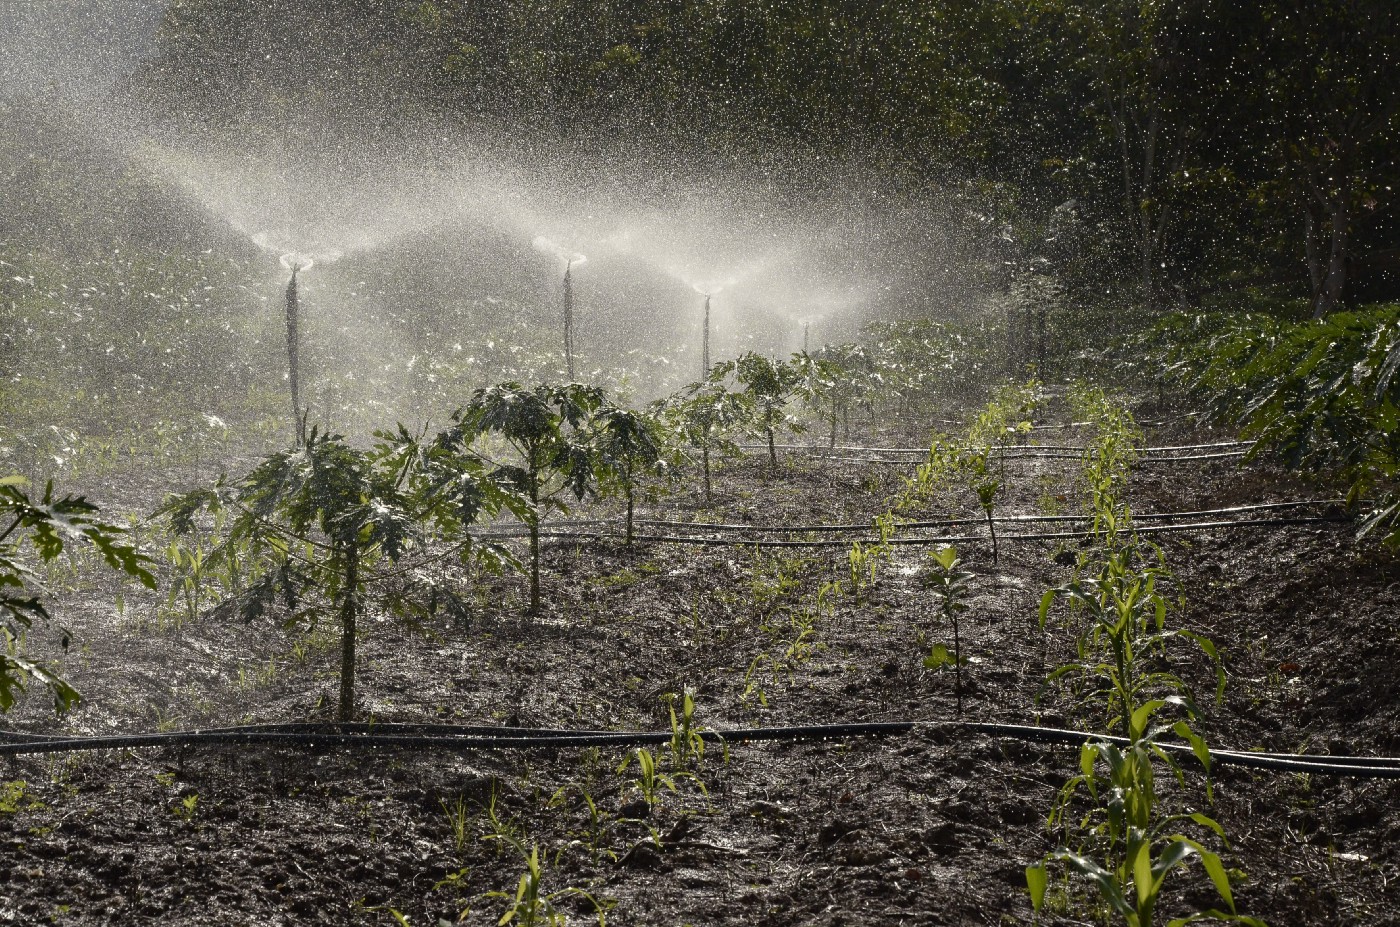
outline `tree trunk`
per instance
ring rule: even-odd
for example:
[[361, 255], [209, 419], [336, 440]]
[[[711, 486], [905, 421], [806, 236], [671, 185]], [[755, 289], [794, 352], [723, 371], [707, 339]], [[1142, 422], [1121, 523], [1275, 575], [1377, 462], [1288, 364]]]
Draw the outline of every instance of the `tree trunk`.
[[1330, 221], [1331, 229], [1331, 240], [1326, 273], [1314, 308], [1314, 318], [1320, 319], [1336, 310], [1340, 305], [1345, 287], [1347, 270], [1346, 266], [1349, 247], [1349, 228], [1350, 218], [1347, 198], [1344, 191], [1332, 204]]
[[630, 472], [625, 478], [626, 512], [626, 522], [625, 543], [629, 546], [633, 543], [634, 533], [634, 495]]
[[359, 551], [357, 547], [347, 546], [344, 553], [346, 560], [344, 579], [344, 590], [341, 611], [342, 635], [342, 660], [338, 720], [345, 723], [354, 719], [355, 708], [354, 680], [356, 659], [357, 587], [358, 577]]
[[708, 440], [702, 447], [702, 458], [703, 480], [704, 497], [707, 504], [712, 501], [712, 492], [710, 458], [710, 450]]
[[962, 696], [963, 690], [961, 669], [963, 660], [961, 654], [959, 621], [955, 610], [952, 615], [952, 621], [954, 633], [954, 651], [953, 655], [955, 671], [955, 683], [956, 715], [961, 718], [962, 712]]
[[528, 524], [530, 544], [531, 569], [529, 613], [534, 614], [538, 613], [540, 606], [540, 550], [539, 546], [540, 518], [538, 492], [538, 476], [533, 464], [533, 453], [530, 458], [532, 466], [529, 474], [528, 485], [531, 508]]
[[766, 430], [768, 441], [768, 446], [770, 457], [770, 465], [774, 470], [778, 466], [777, 462], [774, 431], [772, 427], [768, 426]]
[[838, 414], [838, 402], [834, 395], [831, 402], [829, 448], [834, 449], [836, 445], [837, 436]]

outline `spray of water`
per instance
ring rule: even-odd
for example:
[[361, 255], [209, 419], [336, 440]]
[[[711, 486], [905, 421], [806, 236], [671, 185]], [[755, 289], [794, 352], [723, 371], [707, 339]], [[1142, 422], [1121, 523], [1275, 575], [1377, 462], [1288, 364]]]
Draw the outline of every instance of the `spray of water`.
[[[827, 184], [807, 166], [788, 181], [755, 167], [689, 169], [689, 151], [634, 153], [606, 150], [518, 148], [510, 138], [438, 133], [430, 125], [392, 144], [366, 137], [309, 101], [287, 111], [278, 132], [202, 134], [90, 96], [50, 98], [52, 111], [125, 170], [142, 176], [207, 225], [224, 227], [249, 248], [239, 253], [222, 241], [208, 244], [247, 268], [245, 285], [267, 305], [290, 274], [296, 274], [304, 404], [341, 423], [357, 408], [372, 426], [396, 415], [459, 401], [468, 387], [493, 379], [569, 376], [606, 381], [626, 375], [642, 395], [668, 392], [720, 357], [750, 349], [783, 354], [810, 340], [819, 321], [823, 341], [851, 335], [866, 317], [947, 313], [978, 303], [980, 271], [976, 224], [954, 198], [935, 192], [894, 200], [874, 182], [852, 182], [849, 167], [837, 168]], [[559, 344], [560, 271], [564, 279], [564, 340]], [[575, 273], [588, 264], [586, 297], [575, 290]], [[555, 262], [555, 273], [540, 268], [539, 254]]]

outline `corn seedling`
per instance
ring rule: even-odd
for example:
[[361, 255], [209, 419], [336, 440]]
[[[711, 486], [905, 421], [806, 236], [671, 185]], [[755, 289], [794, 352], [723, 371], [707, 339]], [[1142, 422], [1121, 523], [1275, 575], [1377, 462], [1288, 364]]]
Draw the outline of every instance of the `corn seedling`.
[[695, 707], [692, 691], [688, 688], [680, 694], [681, 711], [678, 716], [676, 709], [677, 694], [671, 693], [665, 696], [668, 706], [672, 736], [668, 746], [672, 769], [681, 771], [698, 770], [703, 762], [706, 743], [701, 733], [706, 729], [695, 720]]
[[581, 889], [570, 887], [546, 893], [543, 886], [544, 871], [540, 860], [538, 846], [532, 844], [526, 854], [523, 844], [518, 846], [525, 863], [525, 871], [521, 877], [514, 895], [500, 891], [487, 892], [487, 897], [506, 900], [509, 905], [497, 923], [501, 927], [514, 924], [518, 927], [566, 927], [569, 916], [559, 908], [559, 902], [566, 897], [575, 896], [583, 898], [593, 905], [598, 917], [599, 927], [605, 927], [607, 905], [601, 903], [591, 894]]
[[470, 816], [469, 811], [463, 798], [459, 796], [453, 804], [448, 804], [445, 799], [440, 799], [439, 803], [446, 818], [456, 851], [460, 856], [468, 841], [470, 833], [469, 824]]
[[660, 791], [663, 786], [675, 794], [676, 788], [674, 780], [660, 771], [651, 752], [644, 748], [639, 748], [627, 755], [617, 769], [619, 773], [625, 772], [635, 758], [638, 768], [638, 777], [630, 783], [641, 793], [644, 800], [649, 807], [655, 807], [661, 799]]
[[1154, 658], [1167, 656], [1169, 645], [1180, 639], [1193, 643], [1216, 665], [1217, 699], [1223, 695], [1224, 675], [1214, 643], [1202, 634], [1166, 626], [1168, 602], [1158, 589], [1158, 582], [1168, 575], [1158, 549], [1156, 566], [1135, 567], [1139, 549], [1127, 546], [1110, 554], [1098, 576], [1078, 580], [1045, 593], [1040, 604], [1040, 623], [1044, 629], [1053, 603], [1062, 597], [1079, 610], [1086, 621], [1077, 641], [1078, 660], [1055, 668], [1046, 683], [1067, 677], [1077, 678], [1088, 687], [1087, 699], [1099, 699], [1106, 711], [1108, 727], [1127, 729], [1137, 706], [1160, 695], [1181, 706], [1192, 719], [1198, 714], [1188, 684], [1174, 673], [1147, 668]]
[[[1263, 921], [1237, 913], [1227, 872], [1219, 856], [1196, 839], [1176, 830], [1188, 822], [1224, 841], [1224, 829], [1203, 813], [1163, 814], [1156, 790], [1154, 761], [1172, 762], [1155, 742], [1166, 726], [1153, 727], [1153, 715], [1168, 702], [1154, 699], [1140, 705], [1129, 720], [1129, 743], [1125, 748], [1106, 742], [1087, 742], [1081, 749], [1080, 774], [1064, 785], [1051, 816], [1051, 825], [1063, 820], [1076, 794], [1083, 789], [1094, 806], [1082, 820], [1086, 846], [1077, 851], [1059, 849], [1025, 871], [1033, 907], [1038, 913], [1045, 904], [1049, 864], [1062, 863], [1088, 880], [1112, 914], [1128, 927], [1151, 927], [1166, 878], [1197, 859], [1223, 905], [1169, 920], [1169, 927], [1210, 919], [1263, 927]], [[1198, 738], [1192, 742], [1203, 762], [1208, 762], [1208, 753]], [[1183, 723], [1173, 727], [1182, 734]]]

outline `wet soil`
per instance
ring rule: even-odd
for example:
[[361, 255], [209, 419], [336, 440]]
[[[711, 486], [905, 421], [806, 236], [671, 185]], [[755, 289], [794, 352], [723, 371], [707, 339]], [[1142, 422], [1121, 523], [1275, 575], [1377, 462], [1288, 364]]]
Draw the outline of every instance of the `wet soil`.
[[[1023, 871], [1062, 840], [1044, 825], [1060, 786], [1077, 771], [1077, 750], [922, 728], [896, 738], [713, 747], [685, 774], [662, 759], [673, 780], [648, 807], [624, 749], [497, 750], [462, 753], [232, 746], [81, 753], [0, 761], [0, 924], [374, 924], [497, 923], [514, 898], [532, 846], [543, 864], [542, 890], [572, 923], [594, 922], [594, 898], [613, 924], [1014, 924], [1033, 920]], [[922, 549], [901, 547], [864, 594], [817, 601], [822, 586], [849, 573], [845, 549], [751, 549], [561, 541], [546, 546], [543, 614], [527, 616], [524, 578], [454, 574], [445, 560], [432, 567], [471, 604], [468, 615], [412, 626], [371, 614], [361, 638], [358, 714], [363, 719], [614, 730], [669, 729], [668, 694], [693, 691], [700, 722], [711, 729], [884, 720], [944, 721], [956, 717], [953, 673], [922, 667], [933, 642], [951, 641], [917, 575]], [[1356, 542], [1350, 525], [1292, 525], [1158, 536], [1183, 604], [1169, 620], [1212, 637], [1222, 654], [1229, 684], [1217, 706], [1209, 664], [1182, 650], [1172, 668], [1193, 681], [1208, 713], [1200, 728], [1216, 747], [1356, 755], [1400, 755], [1399, 564], [1394, 556]], [[117, 611], [116, 586], [87, 574], [55, 578], [56, 613], [75, 638], [66, 655], [45, 633], [30, 641], [34, 655], [60, 661], [86, 697], [82, 708], [56, 719], [39, 691], [4, 720], [12, 730], [91, 733], [333, 718], [338, 652], [335, 634], [224, 620], [206, 609], [191, 622], [130, 590]], [[1159, 785], [1170, 808], [1208, 810], [1226, 828], [1239, 910], [1279, 925], [1400, 924], [1400, 783], [1218, 768], [1211, 803], [1196, 767], [1179, 782], [1163, 771]], [[1043, 680], [1074, 648], [1062, 627], [1041, 631], [1036, 612], [1043, 591], [1069, 580], [1065, 541], [1003, 541], [995, 564], [988, 543], [962, 545], [973, 591], [960, 631], [966, 657], [963, 718], [1093, 728], [1104, 720]], [[768, 524], [866, 522], [901, 485], [902, 465], [817, 461], [789, 455], [776, 473], [755, 457], [723, 468], [712, 506], [685, 490], [647, 507], [648, 516]], [[1208, 461], [1140, 467], [1131, 488], [1135, 512], [1182, 510], [1326, 496], [1265, 462]], [[1072, 513], [1081, 503], [1072, 459], [1008, 463], [1001, 514]], [[1044, 924], [1090, 924], [1104, 919], [1082, 883], [1056, 875]], [[92, 490], [111, 509], [149, 507], [158, 488], [199, 476], [182, 473]], [[1196, 868], [1170, 879], [1162, 911], [1171, 917], [1215, 902]], [[1181, 425], [1149, 431], [1150, 444], [1224, 440], [1225, 433]], [[924, 515], [976, 514], [976, 497], [966, 490], [936, 499]], [[578, 518], [610, 513], [602, 504], [580, 508]], [[909, 440], [867, 433], [871, 443]]]

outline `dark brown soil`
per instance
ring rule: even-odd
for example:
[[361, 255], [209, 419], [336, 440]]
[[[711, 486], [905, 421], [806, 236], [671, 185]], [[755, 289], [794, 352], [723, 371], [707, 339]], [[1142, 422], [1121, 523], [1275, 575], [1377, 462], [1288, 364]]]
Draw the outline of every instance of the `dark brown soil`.
[[[1032, 921], [1023, 868], [1057, 845], [1043, 824], [1061, 784], [1077, 771], [1077, 751], [925, 728], [900, 738], [710, 748], [694, 780], [680, 776], [648, 812], [622, 750], [508, 750], [460, 754], [230, 747], [103, 752], [1, 761], [0, 810], [0, 924], [395, 924], [392, 907], [411, 924], [496, 924], [514, 896], [526, 862], [510, 841], [539, 847], [545, 892], [581, 888], [609, 906], [609, 924], [1012, 924]], [[793, 616], [818, 608], [818, 589], [847, 573], [845, 550], [704, 548], [567, 542], [548, 547], [544, 615], [526, 617], [521, 577], [454, 578], [475, 607], [470, 618], [414, 628], [373, 618], [362, 636], [359, 713], [364, 719], [624, 730], [669, 728], [665, 695], [691, 689], [709, 728], [954, 718], [954, 678], [921, 667], [932, 641], [950, 641], [916, 575], [922, 550], [902, 547], [861, 601], [843, 596], [795, 653]], [[1308, 525], [1166, 535], [1159, 539], [1186, 603], [1170, 620], [1212, 636], [1222, 651], [1229, 681], [1223, 704], [1212, 705], [1210, 668], [1183, 650], [1175, 670], [1193, 679], [1210, 714], [1200, 727], [1216, 747], [1341, 754], [1400, 754], [1399, 564], [1393, 556], [1356, 544], [1350, 526]], [[24, 731], [137, 731], [265, 721], [330, 720], [337, 686], [334, 637], [206, 618], [178, 626], [133, 592], [119, 615], [102, 581], [58, 579], [56, 613], [76, 637], [63, 665], [85, 695], [84, 707], [57, 721], [39, 692], [5, 720]], [[1239, 908], [1276, 926], [1400, 923], [1400, 783], [1218, 769], [1210, 809], [1199, 770], [1187, 768], [1183, 785], [1163, 771], [1160, 785], [1171, 807], [1209, 810], [1227, 829]], [[1005, 542], [994, 566], [988, 544], [964, 545], [976, 581], [963, 625], [966, 719], [1090, 726], [1102, 721], [1051, 689], [1037, 702], [1046, 672], [1073, 652], [1062, 629], [1042, 635], [1035, 617], [1042, 592], [1069, 579], [1052, 542]], [[793, 458], [773, 474], [756, 458], [724, 469], [713, 508], [682, 492], [648, 512], [760, 524], [862, 521], [879, 512], [905, 472], [895, 465], [825, 463]], [[1265, 464], [1210, 461], [1139, 469], [1132, 488], [1136, 512], [1193, 509], [1324, 495]], [[1008, 464], [1004, 515], [1078, 506], [1073, 460]], [[1080, 882], [1054, 878], [1047, 925], [1102, 921]], [[1214, 903], [1209, 885], [1194, 868], [1170, 880], [1164, 915]], [[1223, 439], [1221, 433], [1177, 428], [1152, 432], [1152, 444]], [[574, 924], [593, 921], [591, 902], [574, 893], [553, 899]], [[976, 511], [969, 493], [944, 499], [927, 514]], [[48, 635], [36, 635], [34, 653], [60, 658]], [[459, 802], [465, 816], [460, 844], [450, 821]]]

